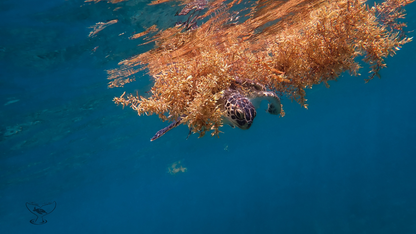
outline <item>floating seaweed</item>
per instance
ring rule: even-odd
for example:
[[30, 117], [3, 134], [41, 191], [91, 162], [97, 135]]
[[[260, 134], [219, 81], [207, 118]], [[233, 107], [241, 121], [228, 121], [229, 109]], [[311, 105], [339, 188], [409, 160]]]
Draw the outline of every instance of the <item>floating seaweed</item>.
[[171, 163], [173, 164], [168, 167], [168, 173], [172, 175], [174, 175], [180, 172], [182, 172], [182, 173], [187, 171], [187, 168], [183, 167], [183, 164], [182, 166], [181, 161], [176, 161], [178, 162]]
[[[108, 71], [111, 87], [119, 87], [134, 80], [134, 75], [139, 71], [146, 69], [154, 81], [150, 97], [130, 94], [114, 98], [115, 103], [130, 107], [142, 115], [156, 114], [163, 120], [175, 121], [172, 125], [187, 124], [193, 133], [199, 133], [201, 137], [208, 131], [212, 131], [212, 135], [217, 136], [227, 114], [224, 104], [224, 95], [233, 87], [245, 81], [280, 96], [284, 96], [307, 108], [306, 89], [322, 82], [329, 87], [328, 81], [335, 80], [344, 72], [348, 72], [352, 75], [358, 75], [362, 62], [370, 65], [371, 73], [366, 82], [379, 75], [380, 69], [386, 67], [384, 59], [395, 54], [404, 45], [412, 40], [405, 35], [405, 23], [397, 21], [405, 17], [403, 7], [415, 0], [389, 0], [371, 7], [362, 0], [341, 0], [335, 1], [313, 0], [293, 0], [283, 1], [261, 0], [254, 2], [250, 8], [237, 7], [243, 4], [240, 0], [226, 2], [222, 0], [198, 1], [184, 1], [185, 8], [181, 12], [186, 14], [193, 10], [198, 12], [198, 16], [195, 20], [204, 21], [200, 26], [187, 30], [188, 25], [181, 24], [156, 32], [149, 40], [155, 43], [155, 48], [151, 50], [120, 62], [120, 68]], [[239, 14], [245, 12], [243, 23], [239, 21]], [[244, 84], [238, 90], [244, 97]], [[169, 1], [156, 1], [151, 4]], [[233, 9], [241, 9], [239, 13]]]
[[118, 22], [118, 20], [116, 19], [112, 20], [110, 20], [104, 23], [105, 22], [99, 22], [95, 24], [96, 25], [89, 27], [93, 29], [89, 34], [89, 37], [93, 37], [95, 36], [101, 31], [107, 27]]

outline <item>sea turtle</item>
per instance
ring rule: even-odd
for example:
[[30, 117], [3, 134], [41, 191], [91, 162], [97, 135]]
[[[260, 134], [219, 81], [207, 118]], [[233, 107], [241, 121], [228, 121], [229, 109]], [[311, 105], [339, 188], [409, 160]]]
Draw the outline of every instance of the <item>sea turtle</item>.
[[[280, 98], [273, 92], [267, 91], [266, 87], [252, 80], [236, 78], [232, 85], [226, 90], [222, 91], [222, 97], [218, 102], [225, 112], [224, 122], [234, 128], [236, 126], [241, 129], [249, 129], [251, 126], [256, 115], [256, 108], [259, 107], [262, 100], [266, 100], [269, 102], [267, 112], [274, 115], [279, 115], [281, 111], [281, 107]], [[184, 116], [182, 116], [168, 126], [160, 130], [152, 137], [150, 141], [153, 141], [164, 135], [167, 132], [180, 124]]]

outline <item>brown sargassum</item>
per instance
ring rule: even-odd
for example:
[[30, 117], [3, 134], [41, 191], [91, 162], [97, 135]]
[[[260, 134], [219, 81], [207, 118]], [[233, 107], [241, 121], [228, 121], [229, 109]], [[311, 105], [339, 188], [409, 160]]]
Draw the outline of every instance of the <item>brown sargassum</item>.
[[[217, 103], [221, 96], [221, 91], [226, 90], [237, 77], [249, 79], [260, 83], [270, 90], [297, 102], [307, 108], [305, 90], [323, 82], [328, 86], [328, 81], [337, 79], [341, 73], [348, 72], [352, 75], [359, 75], [360, 64], [368, 63], [372, 73], [366, 82], [379, 74], [380, 69], [386, 66], [384, 59], [395, 54], [402, 45], [411, 41], [404, 33], [405, 24], [399, 21], [405, 16], [403, 7], [414, 0], [387, 0], [380, 4], [369, 6], [364, 1], [354, 0], [322, 1], [291, 0], [287, 1], [260, 0], [247, 5], [238, 0], [227, 2], [222, 0], [202, 1], [206, 5], [201, 6], [188, 0], [181, 2], [186, 7], [193, 7], [189, 11], [200, 11], [197, 16], [193, 16], [192, 22], [202, 22], [197, 27], [187, 28], [182, 24], [163, 30], [157, 30], [155, 26], [147, 31], [155, 35], [148, 37], [148, 42], [155, 42], [155, 48], [151, 50], [120, 62], [120, 68], [108, 71], [111, 87], [119, 87], [134, 80], [134, 75], [144, 68], [153, 79], [154, 83], [147, 98], [136, 94], [127, 94], [114, 98], [115, 103], [130, 107], [142, 115], [156, 114], [163, 120], [175, 120], [181, 116], [185, 116], [181, 123], [188, 125], [194, 133], [199, 133], [201, 137], [209, 130], [213, 136], [219, 134], [222, 123], [223, 110]], [[169, 1], [157, 1], [152, 4]], [[148, 32], [138, 35], [142, 36]]]

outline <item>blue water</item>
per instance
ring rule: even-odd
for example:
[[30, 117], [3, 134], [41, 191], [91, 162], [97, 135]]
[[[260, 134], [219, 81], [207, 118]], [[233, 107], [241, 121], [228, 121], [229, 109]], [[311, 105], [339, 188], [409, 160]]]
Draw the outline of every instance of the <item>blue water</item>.
[[[0, 7], [0, 234], [53, 233], [230, 233], [369, 234], [416, 234], [416, 101], [415, 88], [416, 42], [409, 43], [394, 57], [387, 59], [388, 68], [381, 71], [382, 78], [364, 84], [368, 69], [362, 69], [362, 77], [351, 77], [346, 73], [328, 89], [319, 85], [307, 91], [309, 107], [308, 111], [286, 99], [282, 100], [286, 114], [282, 119], [260, 111], [251, 129], [247, 131], [225, 127], [219, 139], [207, 136], [199, 140], [195, 134], [186, 140], [188, 129], [182, 125], [154, 142], [149, 141], [155, 132], [167, 125], [154, 116], [139, 116], [133, 111], [113, 104], [112, 99], [125, 91], [146, 91], [151, 87], [150, 78], [145, 76], [121, 89], [108, 89], [105, 70], [117, 67], [117, 62], [151, 48], [151, 46], [137, 47], [138, 41], [127, 40], [129, 36], [153, 24], [169, 27], [176, 9], [165, 6], [147, 6], [147, 2], [131, 1], [129, 8], [113, 12], [115, 7], [106, 3], [86, 4], [79, 0], [54, 0], [23, 1], [1, 0]], [[48, 222], [43, 225], [34, 225], [29, 221], [37, 217], [26, 209], [26, 202], [45, 203], [54, 201], [57, 205], [55, 210], [44, 218]], [[89, 38], [90, 25], [115, 18], [122, 20], [103, 30], [97, 37]], [[416, 3], [408, 7], [408, 30], [416, 30]], [[172, 175], [168, 171], [175, 162], [187, 169]]]

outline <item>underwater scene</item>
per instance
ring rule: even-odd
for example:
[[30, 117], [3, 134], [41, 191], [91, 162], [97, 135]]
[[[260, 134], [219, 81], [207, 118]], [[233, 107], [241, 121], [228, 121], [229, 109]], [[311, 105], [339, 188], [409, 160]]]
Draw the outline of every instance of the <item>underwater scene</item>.
[[412, 69], [416, 67], [416, 3], [411, 0], [165, 0], [1, 0], [0, 8], [0, 234], [52, 233], [121, 233], [328, 234], [416, 234], [416, 225], [416, 75]]

